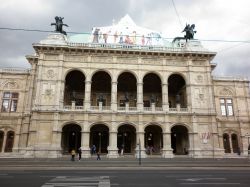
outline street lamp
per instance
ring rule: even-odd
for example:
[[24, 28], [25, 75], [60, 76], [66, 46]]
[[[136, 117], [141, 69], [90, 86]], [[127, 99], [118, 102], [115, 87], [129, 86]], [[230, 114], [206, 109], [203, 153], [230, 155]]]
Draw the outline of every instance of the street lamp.
[[101, 152], [101, 132], [98, 133], [99, 137], [99, 150], [98, 150], [100, 154]]

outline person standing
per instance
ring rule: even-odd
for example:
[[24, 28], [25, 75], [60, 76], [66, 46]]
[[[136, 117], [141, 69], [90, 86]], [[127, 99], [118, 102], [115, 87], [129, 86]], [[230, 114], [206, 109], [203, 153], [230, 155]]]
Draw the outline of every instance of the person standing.
[[81, 147], [79, 147], [78, 152], [78, 161], [82, 160], [81, 159], [82, 154], [82, 150]]
[[75, 161], [75, 155], [76, 153], [74, 149], [72, 149], [71, 152], [71, 161]]
[[101, 160], [100, 153], [98, 150], [97, 155], [97, 160]]

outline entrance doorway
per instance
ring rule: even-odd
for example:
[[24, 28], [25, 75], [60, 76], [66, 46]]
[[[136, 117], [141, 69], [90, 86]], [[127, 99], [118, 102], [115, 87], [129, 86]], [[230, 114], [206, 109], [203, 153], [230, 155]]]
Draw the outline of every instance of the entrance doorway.
[[123, 125], [118, 128], [117, 141], [117, 146], [119, 150], [119, 152], [120, 154], [122, 149], [123, 149], [123, 153], [134, 153], [134, 152], [136, 145], [136, 129], [131, 125], [126, 124], [124, 125]]
[[156, 125], [150, 125], [145, 128], [145, 147], [146, 147], [149, 154], [156, 153], [160, 153], [163, 146], [163, 138], [162, 131], [161, 127], [160, 127]]
[[4, 136], [4, 132], [2, 131], [0, 131], [0, 152], [2, 152], [3, 144]]
[[81, 148], [81, 127], [79, 125], [73, 124], [68, 124], [70, 125], [65, 125], [62, 130], [62, 147], [63, 153], [70, 153], [73, 148], [76, 152], [80, 146]]
[[102, 124], [98, 124], [91, 127], [90, 132], [90, 146], [91, 148], [94, 144], [96, 147], [96, 151], [100, 153], [108, 153], [107, 146], [108, 148], [109, 142], [109, 128], [105, 125]]
[[12, 150], [14, 142], [14, 132], [12, 131], [8, 131], [7, 134], [7, 136], [5, 148], [5, 152], [12, 152]]
[[184, 155], [188, 154], [189, 144], [188, 130], [185, 126], [179, 125], [175, 125], [171, 130], [171, 148], [173, 149], [173, 153], [177, 155]]
[[227, 133], [224, 133], [223, 136], [223, 144], [225, 152], [226, 153], [231, 153], [230, 143], [229, 136]]

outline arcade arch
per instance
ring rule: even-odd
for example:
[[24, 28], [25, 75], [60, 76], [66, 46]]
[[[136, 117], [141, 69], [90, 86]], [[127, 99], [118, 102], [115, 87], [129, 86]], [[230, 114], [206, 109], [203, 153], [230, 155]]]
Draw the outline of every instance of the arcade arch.
[[94, 106], [98, 106], [99, 102], [102, 102], [102, 105], [105, 106], [110, 106], [111, 102], [111, 78], [109, 74], [107, 72], [103, 71], [99, 71], [95, 73], [92, 78], [91, 89], [91, 105]]
[[143, 99], [144, 107], [150, 107], [152, 103], [155, 103], [156, 108], [157, 107], [161, 107], [162, 105], [162, 87], [161, 80], [158, 75], [157, 75], [153, 73], [148, 73], [148, 74], [144, 76], [143, 81]]
[[177, 104], [180, 104], [181, 109], [182, 108], [186, 108], [187, 106], [187, 100], [186, 87], [186, 83], [184, 79], [181, 75], [177, 74], [172, 74], [168, 79], [168, 93], [169, 107], [172, 108], [177, 108]]
[[75, 105], [78, 106], [83, 106], [85, 89], [85, 77], [83, 73], [81, 71], [77, 70], [72, 70], [74, 71], [69, 72], [66, 77], [65, 80], [64, 100], [64, 105], [71, 105], [73, 100], [74, 102], [75, 100]]
[[79, 125], [75, 124], [67, 124], [69, 125], [65, 125], [62, 129], [62, 138], [61, 145], [63, 153], [70, 153], [73, 148], [75, 151], [79, 149], [80, 146], [81, 148], [81, 127]]
[[136, 130], [134, 126], [127, 124], [123, 124], [125, 125], [121, 125], [118, 129], [117, 140], [117, 146], [119, 150], [119, 153], [122, 153], [122, 149], [123, 149], [123, 153], [134, 153], [134, 151], [136, 147]]
[[157, 125], [148, 125], [145, 129], [145, 135], [144, 137], [146, 150], [147, 150], [149, 154], [156, 153], [156, 154], [161, 152], [161, 150], [163, 147], [163, 139], [162, 128]]
[[184, 155], [188, 154], [189, 145], [189, 141], [188, 130], [184, 125], [176, 125], [171, 128], [171, 148], [173, 149], [173, 153], [176, 155]]
[[90, 146], [91, 148], [94, 144], [96, 147], [96, 151], [100, 153], [108, 153], [107, 146], [108, 148], [109, 142], [109, 129], [106, 125], [102, 124], [94, 124], [90, 129]]
[[132, 73], [128, 72], [123, 72], [125, 73], [120, 74], [118, 78], [117, 93], [118, 106], [123, 107], [125, 107], [125, 102], [129, 103], [129, 106], [134, 107], [136, 107], [137, 91], [137, 83], [136, 78]]

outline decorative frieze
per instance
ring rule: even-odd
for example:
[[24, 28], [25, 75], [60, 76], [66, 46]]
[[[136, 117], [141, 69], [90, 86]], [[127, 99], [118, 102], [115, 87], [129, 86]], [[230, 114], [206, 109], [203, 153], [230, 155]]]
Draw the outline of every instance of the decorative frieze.
[[59, 55], [49, 54], [45, 54], [44, 57], [45, 60], [58, 60], [59, 59]]

